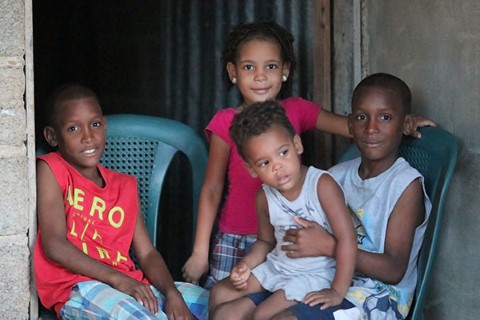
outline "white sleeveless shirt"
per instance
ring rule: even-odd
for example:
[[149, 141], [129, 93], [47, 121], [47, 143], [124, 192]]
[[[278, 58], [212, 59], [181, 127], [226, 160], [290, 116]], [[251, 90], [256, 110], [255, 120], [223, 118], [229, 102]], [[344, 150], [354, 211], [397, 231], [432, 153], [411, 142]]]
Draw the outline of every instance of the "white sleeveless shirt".
[[266, 185], [262, 185], [267, 198], [270, 221], [275, 230], [276, 246], [267, 256], [266, 261], [254, 268], [252, 272], [265, 289], [272, 292], [283, 289], [287, 299], [303, 302], [305, 295], [312, 291], [316, 291], [326, 288], [330, 288], [335, 272], [335, 260], [330, 257], [311, 257], [290, 259], [280, 247], [285, 244], [283, 239], [286, 230], [301, 227], [293, 220], [294, 215], [318, 223], [330, 233], [333, 233], [318, 199], [317, 188], [318, 181], [321, 175], [330, 173], [313, 167], [309, 167], [299, 196], [291, 202], [281, 195], [279, 191]]
[[[431, 203], [425, 191], [424, 180], [420, 173], [408, 164], [406, 160], [400, 157], [388, 170], [373, 178], [362, 180], [358, 174], [361, 159], [359, 158], [333, 166], [329, 171], [344, 189], [348, 205], [356, 215], [357, 244], [360, 250], [383, 254], [388, 221], [393, 209], [402, 193], [415, 179], [420, 178], [423, 187], [424, 197], [425, 215], [423, 223], [416, 229], [413, 242], [407, 270], [399, 283], [395, 285], [385, 284], [380, 281], [358, 274], [354, 275], [353, 284], [346, 297], [349, 301], [365, 310], [369, 310], [371, 320], [377, 318], [374, 314], [379, 312], [377, 319], [395, 319], [399, 316], [394, 314], [399, 312], [403, 317], [407, 316], [413, 297], [417, 279], [417, 259], [423, 240], [428, 218], [431, 210]], [[378, 307], [383, 299], [388, 299], [397, 304], [397, 310], [382, 310]]]

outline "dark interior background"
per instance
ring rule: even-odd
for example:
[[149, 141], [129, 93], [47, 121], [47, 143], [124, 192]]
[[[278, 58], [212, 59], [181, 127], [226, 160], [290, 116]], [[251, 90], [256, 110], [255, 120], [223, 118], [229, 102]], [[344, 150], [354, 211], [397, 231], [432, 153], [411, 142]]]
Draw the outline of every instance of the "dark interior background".
[[[265, 20], [274, 20], [294, 34], [298, 65], [294, 80], [293, 95], [313, 100], [313, 71], [312, 0], [235, 0], [144, 0], [140, 1], [112, 0], [91, 1], [55, 0], [33, 1], [35, 101], [37, 140], [41, 140], [41, 133], [45, 120], [43, 104], [50, 92], [59, 85], [71, 81], [79, 82], [93, 89], [99, 96], [105, 114], [132, 113], [160, 116], [180, 121], [192, 127], [203, 137], [203, 129], [217, 110], [239, 104], [238, 93], [235, 88], [228, 90], [223, 81], [223, 69], [220, 58], [226, 36], [237, 23]], [[185, 208], [186, 202], [182, 195], [188, 188], [189, 175], [188, 164], [180, 156], [167, 180], [177, 192], [163, 195], [168, 201], [162, 209], [162, 236], [158, 240], [161, 251], [175, 278], [180, 279], [180, 269], [191, 250], [191, 227], [183, 225], [193, 208]], [[309, 141], [313, 139], [313, 134], [307, 134], [302, 137], [307, 148], [304, 158], [308, 164], [314, 152], [308, 150]]]

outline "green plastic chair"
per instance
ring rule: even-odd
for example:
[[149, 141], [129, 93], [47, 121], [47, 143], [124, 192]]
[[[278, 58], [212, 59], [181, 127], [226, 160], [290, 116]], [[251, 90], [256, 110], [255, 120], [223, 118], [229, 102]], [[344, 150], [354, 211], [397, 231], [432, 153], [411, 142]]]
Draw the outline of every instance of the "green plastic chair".
[[198, 203], [201, 186], [204, 179], [207, 157], [207, 150], [204, 142], [192, 128], [180, 122], [174, 120], [152, 116], [128, 114], [107, 115], [107, 139], [105, 151], [101, 161], [104, 166], [117, 171], [135, 175], [138, 181], [141, 204], [147, 228], [154, 243], [156, 244], [159, 215], [160, 197], [167, 171], [175, 155], [179, 152], [183, 153], [189, 161], [192, 172], [192, 197], [193, 221], [192, 230], [193, 234], [196, 223]]
[[[432, 208], [422, 248], [419, 254], [418, 263], [418, 276], [414, 302], [409, 314], [408, 319], [415, 320], [423, 320], [423, 306], [430, 281], [431, 275], [437, 252], [439, 234], [447, 193], [453, 174], [456, 163], [457, 155], [457, 143], [453, 135], [446, 130], [436, 127], [426, 127], [418, 129], [422, 135], [422, 139], [417, 139], [409, 137], [404, 137], [400, 147], [400, 155], [404, 158], [424, 176], [425, 180], [426, 191], [432, 202]], [[340, 157], [338, 162], [346, 161], [358, 157], [360, 153], [353, 143]]]

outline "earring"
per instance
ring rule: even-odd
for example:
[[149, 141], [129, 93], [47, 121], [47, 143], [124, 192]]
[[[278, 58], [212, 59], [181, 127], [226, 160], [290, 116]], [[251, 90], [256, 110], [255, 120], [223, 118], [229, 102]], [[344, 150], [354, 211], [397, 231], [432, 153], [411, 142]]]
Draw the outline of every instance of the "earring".
[[288, 78], [287, 77], [286, 75], [282, 75], [282, 81], [285, 82], [286, 82]]
[[231, 80], [232, 83], [235, 84], [237, 83], [237, 81], [236, 77], [233, 77]]

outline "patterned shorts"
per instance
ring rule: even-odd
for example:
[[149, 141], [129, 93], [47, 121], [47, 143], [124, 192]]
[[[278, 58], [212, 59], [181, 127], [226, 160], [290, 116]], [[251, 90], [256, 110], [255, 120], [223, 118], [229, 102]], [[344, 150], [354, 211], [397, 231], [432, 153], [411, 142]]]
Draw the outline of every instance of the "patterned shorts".
[[234, 266], [251, 248], [251, 247], [256, 240], [254, 237], [243, 235], [237, 235], [218, 232], [216, 235], [214, 244], [210, 260], [210, 270], [209, 275], [204, 286], [208, 290], [218, 281], [229, 276], [231, 270]]
[[[152, 314], [149, 310], [137, 302], [133, 297], [115, 289], [104, 283], [97, 281], [86, 281], [75, 285], [66, 304], [61, 308], [60, 315], [62, 319], [73, 319], [77, 320], [98, 319], [115, 319], [119, 320], [124, 319], [167, 319], [165, 313], [161, 311], [156, 314]], [[176, 282], [176, 286], [181, 293], [188, 307], [194, 316], [199, 320], [208, 319], [208, 302], [209, 292], [203, 288], [188, 283]], [[163, 310], [164, 304], [164, 297], [155, 287], [151, 286], [153, 292], [157, 298], [160, 311]]]

